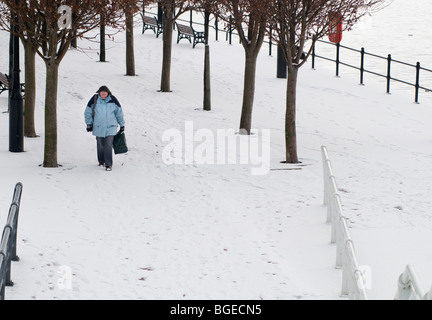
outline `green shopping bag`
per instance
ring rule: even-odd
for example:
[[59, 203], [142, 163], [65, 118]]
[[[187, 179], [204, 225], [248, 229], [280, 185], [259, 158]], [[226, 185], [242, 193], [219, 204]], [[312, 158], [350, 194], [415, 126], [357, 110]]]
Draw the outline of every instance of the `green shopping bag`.
[[114, 153], [117, 154], [122, 154], [128, 152], [128, 149], [124, 132], [119, 131], [115, 136], [114, 139], [113, 143]]

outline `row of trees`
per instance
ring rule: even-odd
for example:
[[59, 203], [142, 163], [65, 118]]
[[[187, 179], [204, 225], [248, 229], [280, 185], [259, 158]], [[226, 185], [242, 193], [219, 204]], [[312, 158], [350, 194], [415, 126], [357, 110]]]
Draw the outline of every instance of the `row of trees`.
[[[163, 45], [163, 57], [160, 92], [170, 92], [170, 78], [173, 29], [174, 22], [180, 15], [189, 10], [198, 10], [210, 13], [227, 22], [231, 20], [238, 33], [245, 52], [244, 90], [240, 126], [240, 132], [250, 134], [252, 121], [257, 58], [266, 36], [270, 37], [280, 45], [288, 70], [285, 131], [286, 151], [286, 163], [298, 163], [295, 120], [296, 106], [296, 90], [298, 70], [308, 58], [316, 41], [328, 34], [332, 16], [338, 13], [344, 18], [344, 29], [349, 29], [364, 15], [376, 8], [384, 0], [197, 0], [159, 0], [163, 10], [164, 22]], [[25, 47], [26, 88], [25, 115], [26, 136], [35, 136], [33, 113], [35, 101], [35, 77], [34, 60], [37, 53], [46, 64], [45, 121], [45, 134], [44, 167], [57, 167], [57, 91], [59, 66], [73, 39], [85, 37], [86, 33], [104, 24], [116, 28], [125, 26], [127, 33], [127, 46], [133, 53], [133, 15], [143, 7], [154, 2], [147, 0], [140, 1], [128, 0], [0, 0], [0, 24], [2, 28], [11, 31], [9, 27], [14, 23], [18, 24], [18, 33]], [[58, 22], [61, 16], [57, 8], [66, 4], [72, 11], [70, 28], [62, 28]], [[135, 75], [133, 54], [127, 54], [127, 75]], [[306, 52], [306, 59], [300, 60], [302, 52]]]
[[[288, 70], [286, 97], [285, 133], [286, 153], [285, 162], [290, 163], [298, 163], [296, 131], [296, 93], [298, 72], [311, 54], [316, 41], [329, 33], [334, 17], [343, 17], [343, 30], [349, 30], [361, 17], [378, 9], [384, 0], [237, 0], [205, 0], [187, 1], [161, 0], [165, 13], [164, 17], [166, 26], [164, 30], [171, 30], [164, 35], [164, 64], [162, 76], [161, 91], [169, 91], [169, 68], [172, 39], [172, 23], [183, 12], [190, 9], [207, 11], [228, 23], [233, 23], [245, 52], [245, 64], [243, 98], [240, 121], [240, 133], [250, 134], [252, 123], [252, 114], [254, 99], [257, 58], [266, 36], [276, 42], [282, 49], [283, 56]], [[307, 53], [303, 60], [302, 53]]]
[[[4, 29], [12, 32], [10, 26], [18, 24], [18, 34], [24, 44], [25, 54], [25, 81], [26, 85], [25, 114], [25, 135], [29, 137], [36, 136], [34, 120], [36, 77], [35, 66], [35, 59], [36, 53], [45, 62], [46, 70], [45, 109], [45, 124], [44, 167], [58, 167], [57, 156], [57, 102], [58, 72], [60, 64], [74, 39], [84, 37], [90, 31], [100, 26], [102, 15], [105, 24], [114, 27], [122, 25], [122, 17], [127, 13], [138, 10], [138, 2], [130, 0], [87, 0], [83, 1], [75, 0], [67, 0], [63, 1], [55, 0], [0, 0], [0, 26]], [[63, 4], [70, 8], [70, 24], [66, 27], [62, 27], [60, 21], [63, 13], [58, 11]]]

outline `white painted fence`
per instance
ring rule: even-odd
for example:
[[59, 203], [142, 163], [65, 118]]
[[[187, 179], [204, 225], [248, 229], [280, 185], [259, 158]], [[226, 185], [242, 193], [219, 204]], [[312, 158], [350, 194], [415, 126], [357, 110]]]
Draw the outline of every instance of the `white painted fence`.
[[336, 244], [337, 250], [336, 267], [342, 268], [342, 286], [341, 295], [348, 295], [349, 299], [356, 300], [367, 300], [365, 284], [365, 275], [362, 270], [367, 272], [371, 270], [359, 267], [356, 257], [352, 239], [350, 237], [348, 230], [346, 217], [344, 216], [341, 202], [331, 164], [326, 147], [321, 146], [323, 166], [324, 180], [324, 203], [327, 207], [327, 222], [332, 224], [331, 242]]
[[423, 288], [419, 280], [415, 270], [412, 265], [407, 265], [404, 271], [400, 276], [398, 280], [398, 289], [394, 300], [432, 300], [432, 289], [426, 293]]

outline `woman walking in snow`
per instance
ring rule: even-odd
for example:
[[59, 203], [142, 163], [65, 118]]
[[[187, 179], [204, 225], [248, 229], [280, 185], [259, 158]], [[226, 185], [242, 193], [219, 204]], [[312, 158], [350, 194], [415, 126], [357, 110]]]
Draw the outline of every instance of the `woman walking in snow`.
[[97, 155], [99, 163], [99, 166], [104, 166], [107, 171], [111, 171], [113, 163], [113, 141], [117, 131], [117, 126], [120, 125], [120, 131], [124, 132], [125, 126], [124, 115], [120, 104], [116, 98], [112, 95], [110, 90], [106, 86], [102, 86], [90, 100], [87, 105], [84, 115], [87, 126], [87, 132], [92, 132], [97, 141]]

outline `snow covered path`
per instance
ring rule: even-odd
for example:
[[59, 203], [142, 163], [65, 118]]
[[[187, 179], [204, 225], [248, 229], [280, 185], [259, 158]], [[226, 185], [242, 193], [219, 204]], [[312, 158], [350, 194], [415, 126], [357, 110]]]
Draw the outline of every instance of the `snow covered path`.
[[[42, 158], [42, 138], [25, 141], [26, 154], [11, 154], [3, 150], [2, 168], [7, 173], [3, 185], [5, 190], [17, 179], [23, 181], [24, 191], [20, 221], [20, 263], [14, 265], [15, 286], [8, 293], [9, 298], [30, 299], [138, 299], [285, 299], [302, 298], [329, 299], [338, 298], [340, 272], [334, 269], [334, 247], [328, 243], [329, 229], [325, 224], [325, 209], [321, 204], [321, 183], [311, 190], [308, 183], [298, 186], [298, 181], [315, 181], [320, 179], [320, 165], [316, 162], [300, 171], [271, 171], [267, 176], [252, 176], [249, 166], [233, 165], [191, 165], [167, 166], [160, 160], [164, 145], [161, 139], [163, 131], [172, 128], [183, 130], [185, 120], [193, 120], [196, 127], [225, 128], [227, 119], [234, 124], [237, 112], [229, 114], [218, 111], [219, 100], [215, 99], [215, 111], [208, 113], [196, 110], [199, 104], [175, 93], [169, 94], [156, 93], [156, 78], [145, 76], [126, 78], [122, 75], [122, 60], [118, 59], [102, 66], [81, 53], [70, 51], [62, 67], [60, 84], [59, 127], [59, 160], [62, 165], [60, 169], [45, 169], [38, 166]], [[95, 166], [94, 141], [83, 129], [82, 113], [89, 96], [102, 82], [107, 84], [121, 101], [128, 121], [126, 126], [130, 153], [115, 157], [114, 172], [108, 173]], [[71, 288], [66, 290], [61, 286], [63, 266], [72, 272]], [[160, 46], [160, 42], [146, 35], [142, 41]], [[178, 47], [186, 53], [200, 54], [183, 45]], [[38, 119], [42, 120], [42, 109], [39, 105]], [[7, 132], [3, 132], [2, 138], [6, 145]], [[5, 129], [7, 125], [5, 115], [2, 119]], [[321, 267], [317, 270], [315, 261], [319, 261]], [[191, 65], [198, 72], [200, 65]], [[306, 278], [298, 276], [305, 273], [310, 275]], [[187, 90], [195, 84], [185, 84]], [[43, 130], [41, 120], [38, 129]], [[42, 84], [43, 74], [38, 78]], [[138, 46], [138, 50], [149, 49]]]
[[[24, 185], [19, 230], [19, 263], [14, 263], [12, 276], [16, 285], [6, 291], [7, 299], [340, 299], [341, 271], [334, 268], [336, 249], [330, 242], [330, 226], [325, 224], [326, 210], [322, 203], [322, 171], [319, 146], [327, 144], [340, 188], [344, 190], [342, 201], [352, 226], [352, 233], [360, 264], [371, 265], [374, 277], [370, 298], [392, 299], [396, 289], [396, 280], [406, 263], [414, 262], [425, 284], [432, 283], [432, 278], [424, 270], [430, 269], [431, 218], [428, 213], [432, 200], [426, 196], [431, 187], [430, 139], [427, 135], [431, 113], [426, 104], [413, 105], [409, 96], [387, 96], [371, 85], [362, 88], [352, 79], [337, 79], [324, 70], [314, 71], [307, 66], [300, 73], [298, 129], [301, 167], [279, 164], [283, 157], [283, 130], [285, 81], [276, 79], [275, 57], [268, 57], [263, 49], [259, 62], [254, 120], [254, 128], [271, 130], [271, 168], [300, 170], [272, 170], [265, 176], [252, 176], [249, 165], [166, 165], [161, 157], [164, 149], [163, 134], [168, 129], [185, 130], [185, 121], [193, 121], [195, 129], [237, 129], [240, 112], [243, 69], [242, 48], [237, 44], [230, 46], [224, 42], [211, 43], [213, 112], [199, 111], [201, 102], [203, 46], [192, 49], [187, 41], [173, 47], [172, 94], [157, 93], [161, 63], [161, 40], [148, 33], [143, 35], [136, 33], [137, 78], [124, 77], [124, 43], [119, 34], [108, 52], [109, 63], [100, 64], [94, 51], [69, 51], [60, 69], [59, 100], [59, 160], [62, 168], [46, 169], [38, 166], [43, 160], [43, 65], [38, 61], [39, 78], [37, 115], [37, 130], [41, 138], [25, 140], [25, 154], [8, 153], [8, 116], [2, 113], [0, 119], [0, 167], [2, 172], [0, 199], [5, 214], [0, 217], [0, 223], [4, 222], [14, 184], [21, 180]], [[95, 140], [85, 130], [83, 115], [85, 105], [95, 90], [102, 84], [107, 85], [122, 103], [126, 120], [126, 131], [130, 153], [114, 157], [114, 171], [107, 173], [96, 166]], [[66, 288], [62, 284], [64, 268], [71, 272], [71, 286]], [[7, 110], [7, 99], [4, 94], [0, 98], [0, 111]], [[96, 44], [80, 43], [82, 48]], [[0, 33], [3, 43], [8, 34]], [[378, 235], [386, 240], [376, 242]]]

